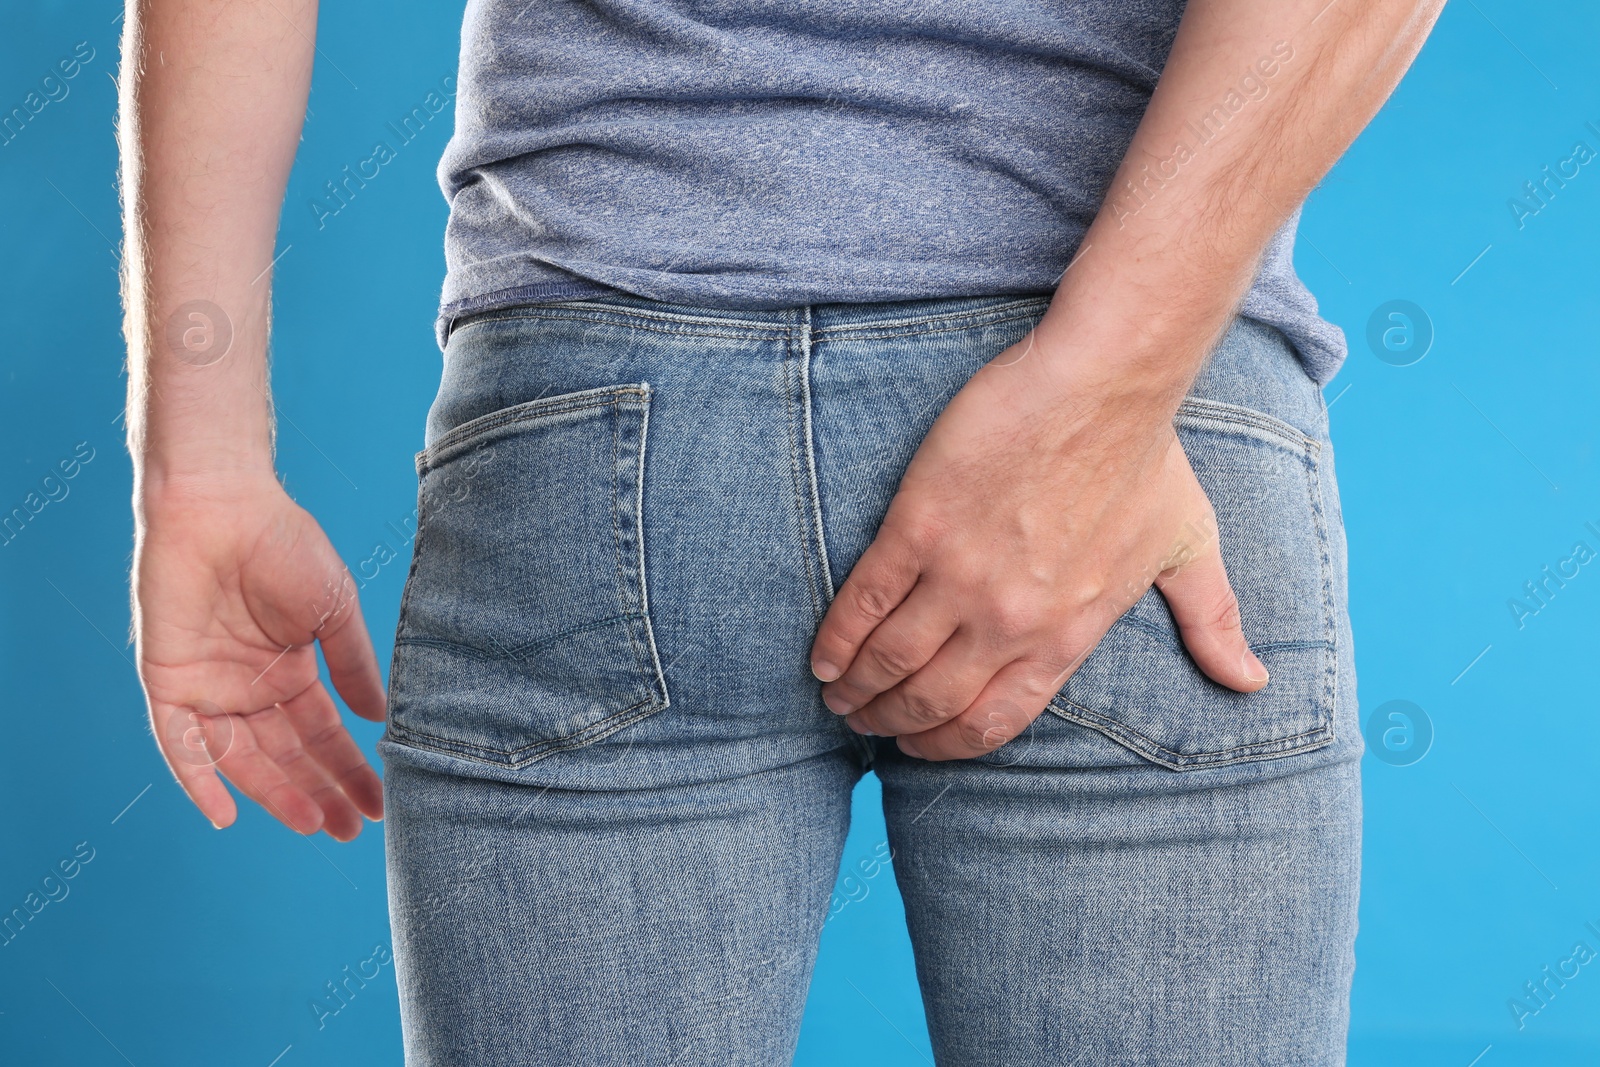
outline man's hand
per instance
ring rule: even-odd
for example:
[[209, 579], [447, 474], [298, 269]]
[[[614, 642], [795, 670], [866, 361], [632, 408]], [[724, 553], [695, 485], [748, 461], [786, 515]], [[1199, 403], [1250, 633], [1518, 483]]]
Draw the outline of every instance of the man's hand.
[[314, 641], [321, 641], [334, 686], [360, 716], [382, 719], [384, 698], [376, 660], [356, 603], [354, 583], [314, 520], [286, 496], [274, 475], [272, 414], [267, 368], [274, 245], [279, 215], [304, 118], [314, 55], [316, 0], [221, 4], [208, 0], [129, 0], [124, 24], [118, 125], [125, 239], [122, 273], [129, 358], [127, 422], [136, 527], [132, 596], [139, 671], [157, 741], [179, 781], [206, 817], [221, 827], [236, 818], [235, 802], [217, 771], [293, 829], [347, 840], [360, 832], [361, 816], [381, 817], [381, 788], [318, 678]]
[[939, 417], [911, 463], [881, 528], [840, 590], [820, 629], [811, 656], [826, 702], [860, 730], [898, 737], [901, 750], [929, 758], [969, 757], [995, 749], [1032, 721], [1120, 615], [1154, 583], [1165, 596], [1195, 663], [1214, 681], [1244, 692], [1266, 685], [1266, 672], [1247, 648], [1220, 553], [1214, 514], [1176, 439], [1171, 420], [1209, 352], [1231, 323], [1269, 241], [1392, 91], [1440, 12], [1440, 0], [1190, 0], [1153, 95], [1108, 193], [1044, 315], [1029, 336], [976, 374]]
[[903, 752], [932, 759], [971, 757], [995, 749], [1027, 727], [1118, 618], [1154, 583], [1168, 600], [1188, 649], [1202, 670], [1219, 683], [1247, 693], [1267, 684], [1267, 672], [1248, 647], [1220, 553], [1215, 518], [1164, 410], [1140, 410], [1141, 400], [1101, 386], [1082, 390], [1052, 379], [1032, 334], [974, 375], [938, 419], [911, 463], [875, 540], [838, 592], [816, 638], [812, 661], [827, 705], [860, 732], [897, 736]]
[[357, 601], [354, 582], [313, 517], [291, 501], [275, 480], [264, 479], [246, 488], [181, 501], [146, 502], [134, 559], [133, 598], [139, 670], [156, 740], [179, 782], [204, 815], [220, 828], [233, 823], [237, 808], [218, 771], [287, 826], [305, 835], [324, 829], [337, 840], [350, 840], [360, 832], [362, 815], [376, 820], [382, 816], [381, 782], [341, 722], [339, 711], [319, 679], [314, 643], [320, 640], [333, 685], [359, 716], [381, 722], [386, 701], [376, 659]]

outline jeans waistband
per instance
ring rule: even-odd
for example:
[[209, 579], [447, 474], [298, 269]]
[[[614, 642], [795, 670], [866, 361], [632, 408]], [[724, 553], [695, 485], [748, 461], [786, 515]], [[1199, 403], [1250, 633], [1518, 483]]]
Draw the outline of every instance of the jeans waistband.
[[922, 298], [909, 300], [853, 303], [821, 303], [769, 309], [734, 309], [686, 305], [627, 294], [611, 294], [567, 300], [511, 305], [464, 315], [451, 322], [451, 333], [471, 324], [500, 320], [533, 318], [570, 311], [595, 311], [675, 323], [686, 326], [696, 325], [769, 337], [807, 330], [814, 336], [825, 333], [915, 331], [944, 323], [965, 325], [991, 317], [1007, 317], [1018, 313], [1043, 314], [1053, 294], [1012, 293], [992, 295]]

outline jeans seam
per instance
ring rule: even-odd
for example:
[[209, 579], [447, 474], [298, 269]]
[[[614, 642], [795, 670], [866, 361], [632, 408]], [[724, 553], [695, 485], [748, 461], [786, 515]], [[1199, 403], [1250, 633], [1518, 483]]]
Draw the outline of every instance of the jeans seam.
[[[810, 514], [825, 603], [831, 603], [835, 587], [827, 550], [820, 498], [820, 488], [816, 466], [811, 382], [812, 334], [808, 327], [802, 334], [802, 355], [800, 363], [802, 426], [802, 442], [805, 472], [810, 496]], [[805, 324], [809, 327], [809, 313]]]
[[[622, 615], [631, 611], [629, 571], [624, 561], [626, 543], [624, 493], [626, 484], [622, 478], [623, 464], [623, 430], [620, 408], [613, 406], [611, 421], [613, 433], [613, 449], [611, 498], [612, 502], [613, 543], [618, 602]], [[627, 637], [634, 654], [636, 670], [649, 682], [651, 678], [650, 665], [633, 626], [624, 626]], [[642, 566], [635, 571], [638, 583], [642, 587], [644, 578]], [[650, 683], [651, 699], [655, 699], [655, 686]], [[641, 437], [645, 426], [641, 421], [640, 432]], [[642, 446], [638, 451], [642, 464]], [[635, 523], [642, 517], [635, 514]]]
[[802, 316], [801, 342], [797, 353], [795, 342], [795, 331], [791, 331], [785, 343], [783, 383], [783, 403], [788, 430], [791, 475], [796, 511], [795, 517], [800, 551], [815, 619], [819, 622], [826, 611], [826, 599], [822, 590], [822, 582], [817, 572], [817, 560], [813, 540], [815, 532], [812, 522], [814, 496], [807, 492], [807, 481], [802, 454], [804, 447], [801, 440], [805, 418], [797, 409], [805, 406], [807, 393], [802, 380], [804, 363], [808, 349], [809, 308], [803, 308]]
[[391, 653], [384, 722], [386, 736], [393, 734], [397, 729], [393, 714], [394, 698], [402, 689], [404, 661], [401, 651], [421, 553], [426, 524], [424, 512], [426, 497], [424, 489], [428, 470], [418, 462], [418, 486], [417, 529], [411, 545], [411, 557], [399, 607], [396, 626], [396, 638]]
[[568, 637], [597, 630], [618, 622], [627, 622], [640, 618], [641, 612], [625, 612], [571, 628], [511, 647], [501, 647], [491, 650], [451, 639], [426, 636], [405, 636], [398, 639], [397, 644], [440, 648], [458, 652], [468, 657], [491, 662], [501, 662], [518, 659], [550, 647]]
[[649, 660], [646, 671], [653, 674], [653, 687], [657, 694], [661, 710], [671, 706], [671, 702], [654, 635], [653, 624], [650, 614], [649, 577], [645, 553], [643, 503], [646, 459], [648, 451], [648, 435], [653, 393], [645, 382], [644, 404], [642, 405], [635, 490], [635, 504], [634, 513], [636, 529], [637, 566], [639, 579], [640, 613], [648, 646]]
[[[793, 439], [792, 461], [797, 464], [796, 477], [802, 480], [804, 491], [800, 492], [802, 547], [808, 579], [810, 583], [815, 616], [819, 625], [835, 595], [834, 581], [826, 545], [826, 534], [821, 505], [819, 479], [816, 466], [813, 430], [813, 399], [811, 391], [812, 309], [808, 306], [801, 309], [798, 359], [792, 361], [798, 375], [798, 400], [801, 418], [797, 433]], [[823, 712], [848, 739], [863, 766], [870, 765], [874, 750], [869, 740], [849, 728], [842, 719], [823, 707]], [[790, 399], [796, 396], [795, 391], [785, 389]], [[795, 347], [791, 339], [788, 348], [791, 353]], [[820, 689], [815, 700], [820, 704]]]
[[560, 414], [568, 414], [600, 407], [615, 407], [624, 402], [625, 397], [631, 394], [637, 402], [648, 398], [648, 391], [629, 385], [607, 389], [602, 396], [589, 396], [563, 403], [564, 396], [526, 402], [464, 422], [443, 434], [421, 453], [421, 462], [429, 468], [439, 465], [441, 453], [472, 441], [490, 431], [527, 421], [531, 422]]
[[[427, 747], [498, 766], [518, 768], [554, 752], [585, 746], [665, 708], [653, 692], [646, 698], [576, 731], [556, 738], [541, 739], [516, 749], [503, 751], [439, 736], [402, 725], [392, 726], [392, 732], [397, 736], [423, 742]], [[502, 755], [505, 759], [494, 759], [492, 755]]]
[[[623, 307], [603, 311], [565, 307], [559, 304], [540, 305], [539, 311], [528, 310], [516, 313], [492, 314], [456, 325], [455, 333], [493, 322], [553, 320], [568, 321], [584, 321], [680, 336], [714, 337], [734, 340], [791, 338], [795, 328], [789, 324], [775, 323], [769, 326], [749, 320], [698, 319]], [[656, 323], [672, 323], [675, 328], [667, 328]]]
[[1332, 724], [1326, 719], [1316, 727], [1294, 734], [1205, 753], [1179, 753], [1162, 745], [1154, 739], [1127, 724], [1057, 695], [1049, 702], [1049, 710], [1061, 717], [1081, 724], [1106, 734], [1163, 765], [1175, 768], [1243, 762], [1253, 757], [1277, 754], [1291, 754], [1327, 744], [1334, 739]]
[[979, 326], [995, 325], [1021, 319], [1036, 318], [1039, 304], [1049, 305], [1048, 297], [1013, 302], [969, 311], [939, 313], [924, 317], [896, 320], [880, 324], [821, 327], [815, 329], [814, 336], [818, 339], [826, 338], [830, 341], [889, 338], [964, 331]]
[[1309, 458], [1309, 487], [1321, 563], [1325, 636], [1328, 643], [1328, 650], [1324, 655], [1324, 691], [1327, 700], [1325, 721], [1331, 735], [1337, 736], [1338, 630], [1334, 600], [1330, 538], [1328, 533], [1322, 487], [1322, 469], [1320, 450]]

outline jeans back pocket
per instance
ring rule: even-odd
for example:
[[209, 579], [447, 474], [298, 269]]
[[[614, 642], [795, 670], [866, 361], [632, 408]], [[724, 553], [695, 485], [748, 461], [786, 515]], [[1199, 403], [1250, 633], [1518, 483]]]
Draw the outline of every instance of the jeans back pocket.
[[1319, 748], [1332, 742], [1337, 670], [1333, 569], [1318, 472], [1322, 443], [1273, 416], [1240, 406], [1191, 396], [1182, 403], [1174, 423], [1190, 463], [1215, 510], [1224, 563], [1239, 604], [1244, 636], [1269, 670], [1269, 685], [1254, 693], [1239, 693], [1204, 676], [1187, 652], [1164, 596], [1152, 586], [1112, 627], [1048, 706], [1055, 715], [1098, 731], [1150, 761], [1177, 771], [1268, 758]]
[[388, 734], [395, 741], [515, 768], [562, 749], [585, 745], [669, 705], [650, 622], [643, 547], [643, 469], [651, 393], [647, 384], [614, 386], [534, 400], [477, 417], [446, 432], [417, 454], [418, 525], [391, 665]]

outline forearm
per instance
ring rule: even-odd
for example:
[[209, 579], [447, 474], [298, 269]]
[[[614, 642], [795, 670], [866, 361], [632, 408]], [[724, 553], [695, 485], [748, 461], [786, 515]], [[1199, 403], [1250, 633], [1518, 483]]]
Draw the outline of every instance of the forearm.
[[1148, 400], [1141, 408], [1169, 419], [1246, 294], [1268, 241], [1382, 105], [1412, 61], [1443, 5], [1440, 0], [1194, 0], [1188, 5], [1158, 86], [1103, 204], [1036, 333], [1036, 341], [1080, 392], [1098, 387], [1123, 399]]
[[271, 264], [279, 215], [304, 116], [312, 68], [315, 0], [129, 0], [123, 41], [118, 128], [125, 241], [123, 272], [126, 339], [129, 351], [128, 439], [134, 467], [136, 507], [170, 492], [185, 492], [256, 475], [272, 476], [272, 419], [267, 377]]

